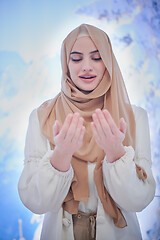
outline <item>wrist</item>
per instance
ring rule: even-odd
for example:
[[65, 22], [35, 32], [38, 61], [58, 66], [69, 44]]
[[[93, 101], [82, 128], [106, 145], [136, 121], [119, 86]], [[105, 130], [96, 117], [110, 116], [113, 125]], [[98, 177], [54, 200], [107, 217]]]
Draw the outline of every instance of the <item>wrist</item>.
[[67, 158], [72, 158], [73, 153], [68, 151], [67, 149], [67, 151], [62, 148], [57, 148], [59, 147], [55, 146], [54, 151], [55, 152], [57, 156], [60, 156], [58, 157], [63, 159], [65, 158], [69, 159]]
[[67, 153], [63, 151], [60, 151], [56, 146], [51, 157], [50, 162], [53, 167], [59, 171], [65, 172], [69, 170], [72, 157], [72, 154], [71, 153]]
[[125, 155], [126, 152], [124, 146], [121, 147], [121, 149], [120, 147], [118, 151], [115, 151], [111, 153], [106, 153], [107, 159], [108, 162], [112, 163], [118, 160]]

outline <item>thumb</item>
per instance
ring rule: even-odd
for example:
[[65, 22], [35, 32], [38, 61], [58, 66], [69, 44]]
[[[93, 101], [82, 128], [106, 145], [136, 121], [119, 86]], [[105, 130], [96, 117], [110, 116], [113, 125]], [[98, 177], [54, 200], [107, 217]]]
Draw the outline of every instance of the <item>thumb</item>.
[[56, 120], [53, 126], [53, 137], [57, 136], [59, 134], [60, 130], [60, 125], [58, 120]]
[[125, 134], [127, 129], [127, 125], [123, 117], [122, 119], [121, 117], [120, 122], [120, 131]]

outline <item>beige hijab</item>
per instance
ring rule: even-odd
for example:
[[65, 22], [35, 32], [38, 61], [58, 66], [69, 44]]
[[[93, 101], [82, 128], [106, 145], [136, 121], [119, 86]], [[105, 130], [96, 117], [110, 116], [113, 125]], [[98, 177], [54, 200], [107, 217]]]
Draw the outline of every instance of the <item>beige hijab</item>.
[[[104, 109], [108, 109], [118, 127], [119, 125], [119, 120], [122, 116], [127, 123], [127, 132], [123, 143], [125, 146], [130, 145], [135, 146], [135, 121], [133, 112], [129, 100], [122, 76], [113, 52], [109, 38], [105, 32], [93, 26], [85, 24], [82, 24], [68, 35], [63, 42], [61, 52], [62, 74], [61, 92], [53, 99], [46, 102], [39, 107], [38, 114], [41, 130], [44, 135], [50, 142], [53, 150], [55, 147], [53, 138], [52, 127], [57, 118], [62, 125], [68, 113], [79, 112], [84, 119], [84, 124], [86, 128], [86, 132], [84, 138], [82, 147], [78, 151], [74, 153], [71, 163], [74, 170], [74, 175], [70, 189], [66, 198], [63, 204], [63, 208], [70, 213], [73, 214], [77, 213], [79, 201], [88, 202], [89, 195], [88, 180], [88, 162], [96, 162], [96, 165], [94, 173], [94, 179], [100, 199], [103, 205], [105, 212], [113, 218], [114, 224], [118, 227], [126, 227], [126, 222], [121, 212], [111, 197], [106, 190], [103, 183], [102, 162], [105, 156], [104, 151], [98, 147], [92, 134], [90, 123], [92, 120], [92, 114], [96, 108]], [[105, 73], [99, 85], [91, 92], [87, 94], [80, 91], [74, 84], [70, 78], [68, 67], [69, 56], [74, 43], [80, 33], [85, 29], [89, 35], [99, 51], [99, 52], [106, 67]]]

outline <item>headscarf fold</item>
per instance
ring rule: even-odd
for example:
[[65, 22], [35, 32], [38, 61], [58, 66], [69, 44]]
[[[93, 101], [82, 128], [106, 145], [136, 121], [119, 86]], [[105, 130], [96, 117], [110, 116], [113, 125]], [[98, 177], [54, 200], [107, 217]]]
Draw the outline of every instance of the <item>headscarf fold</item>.
[[[135, 141], [135, 121], [134, 116], [121, 73], [114, 55], [109, 38], [105, 32], [93, 26], [85, 24], [82, 24], [68, 35], [63, 42], [61, 52], [62, 75], [61, 92], [53, 99], [46, 102], [39, 107], [38, 114], [40, 125], [43, 135], [48, 139], [53, 150], [55, 145], [53, 138], [52, 127], [56, 119], [58, 120], [62, 126], [66, 117], [70, 113], [79, 112], [84, 119], [84, 125], [86, 129], [83, 141], [83, 146], [72, 156], [71, 164], [74, 170], [74, 175], [70, 189], [66, 198], [63, 204], [63, 208], [70, 213], [73, 214], [77, 213], [78, 209], [79, 201], [88, 202], [89, 195], [88, 178], [88, 162], [96, 162], [96, 165], [94, 173], [94, 179], [97, 189], [98, 194], [103, 205], [105, 212], [113, 218], [114, 224], [118, 227], [126, 227], [126, 222], [120, 210], [105, 188], [103, 183], [102, 162], [105, 156], [104, 152], [96, 143], [91, 130], [90, 123], [92, 120], [92, 115], [96, 108], [104, 109], [108, 109], [118, 127], [119, 127], [119, 120], [122, 116], [127, 124], [127, 130], [123, 144], [126, 146], [130, 145], [134, 147]], [[102, 79], [98, 86], [91, 92], [87, 94], [79, 90], [75, 85], [70, 77], [68, 68], [69, 56], [73, 46], [79, 34], [84, 29], [85, 29], [99, 51], [101, 57], [106, 67], [106, 69]]]

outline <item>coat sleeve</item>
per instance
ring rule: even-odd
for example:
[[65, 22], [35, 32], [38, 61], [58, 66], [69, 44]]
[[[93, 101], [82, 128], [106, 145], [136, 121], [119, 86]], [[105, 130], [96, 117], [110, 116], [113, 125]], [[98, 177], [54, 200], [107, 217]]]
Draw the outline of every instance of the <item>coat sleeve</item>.
[[[127, 211], [136, 212], [141, 211], [151, 202], [154, 197], [155, 191], [155, 181], [152, 174], [151, 165], [150, 141], [148, 121], [148, 117], [146, 111], [141, 108], [136, 107], [135, 111], [136, 129], [136, 147], [135, 151], [131, 146], [125, 147], [126, 153], [123, 157], [113, 163], [109, 163], [105, 157], [103, 164], [103, 174], [104, 184], [111, 196], [120, 208]], [[136, 172], [136, 168], [135, 163], [144, 169], [147, 175], [147, 179], [143, 180], [139, 179]]]
[[24, 168], [20, 177], [18, 185], [18, 190], [20, 198], [24, 205], [30, 210], [35, 213], [40, 214], [45, 213], [49, 211], [53, 211], [57, 212], [60, 208], [69, 190], [70, 186], [73, 176], [73, 171], [72, 167], [66, 172], [61, 172], [55, 169], [50, 163], [50, 158], [53, 151], [48, 147], [49, 145], [46, 138], [42, 134], [40, 130], [38, 118], [36, 109], [30, 114], [29, 124], [26, 137], [25, 148], [25, 153]]

